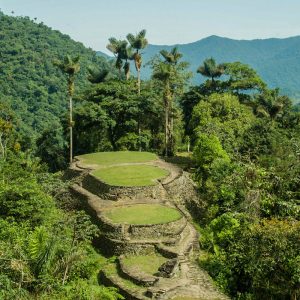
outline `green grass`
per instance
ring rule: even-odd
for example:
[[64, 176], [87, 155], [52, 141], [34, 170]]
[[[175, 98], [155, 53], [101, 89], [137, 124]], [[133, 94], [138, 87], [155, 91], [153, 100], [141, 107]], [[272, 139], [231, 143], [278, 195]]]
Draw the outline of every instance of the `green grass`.
[[159, 267], [168, 260], [164, 257], [160, 255], [151, 254], [153, 255], [142, 255], [125, 257], [123, 261], [126, 266], [133, 269], [142, 271], [148, 274], [153, 275], [157, 272]]
[[123, 278], [120, 277], [118, 273], [116, 264], [114, 263], [109, 263], [111, 264], [107, 264], [103, 269], [106, 274], [114, 277], [118, 279], [118, 281], [120, 281], [122, 285], [123, 286], [127, 288], [133, 290], [142, 291], [145, 289], [142, 287], [137, 285], [131, 281], [127, 279]]
[[157, 204], [138, 204], [134, 205], [129, 205], [120, 207], [116, 207], [108, 211], [104, 212], [105, 216], [115, 223], [125, 223], [137, 225], [150, 224], [159, 224], [166, 223], [177, 220], [181, 218], [181, 213], [176, 209]]
[[79, 156], [78, 157], [83, 163], [90, 164], [96, 164], [100, 165], [105, 166], [116, 164], [127, 163], [139, 163], [151, 161], [157, 159], [157, 156], [153, 153], [148, 152], [128, 151], [119, 151], [117, 152], [106, 152], [92, 153]]
[[92, 172], [92, 174], [100, 179], [106, 183], [113, 186], [144, 186], [155, 185], [157, 179], [163, 178], [168, 175], [168, 171], [157, 167], [146, 165], [127, 165], [123, 166], [117, 166], [98, 169]]

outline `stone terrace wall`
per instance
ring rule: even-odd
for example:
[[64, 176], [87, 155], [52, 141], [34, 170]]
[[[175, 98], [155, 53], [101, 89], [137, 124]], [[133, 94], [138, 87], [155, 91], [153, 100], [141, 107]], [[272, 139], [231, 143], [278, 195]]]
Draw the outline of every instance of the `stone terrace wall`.
[[156, 250], [156, 242], [131, 243], [127, 240], [118, 240], [106, 237], [105, 235], [102, 235], [94, 241], [94, 246], [97, 247], [101, 248], [104, 254], [109, 256], [126, 254], [127, 255], [146, 255], [154, 253]]
[[113, 222], [102, 213], [101, 212], [98, 216], [102, 233], [109, 237], [116, 239], [129, 239], [136, 240], [155, 239], [159, 240], [163, 238], [178, 238], [181, 233], [184, 229], [188, 221], [182, 216], [177, 220], [166, 223], [156, 224], [147, 224], [139, 225], [123, 223], [118, 224]]
[[102, 198], [102, 199], [117, 200], [121, 197], [125, 197], [129, 199], [146, 198], [160, 198], [162, 191], [161, 186], [158, 184], [150, 186], [132, 187], [115, 186], [111, 186], [102, 181], [98, 178], [91, 174], [87, 174], [89, 175], [85, 176], [82, 182], [82, 186], [89, 191], [94, 194]]
[[162, 224], [144, 225], [129, 225], [128, 228], [128, 233], [131, 239], [136, 239], [153, 238], [158, 239], [164, 237], [178, 237], [183, 230], [186, 225], [187, 222], [185, 218], [181, 217], [179, 220], [167, 223]]

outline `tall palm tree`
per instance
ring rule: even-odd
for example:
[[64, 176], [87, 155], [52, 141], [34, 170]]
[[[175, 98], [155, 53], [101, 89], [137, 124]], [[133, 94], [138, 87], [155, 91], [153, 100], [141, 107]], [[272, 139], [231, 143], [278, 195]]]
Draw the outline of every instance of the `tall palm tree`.
[[[123, 69], [127, 80], [128, 78], [129, 80], [130, 72], [130, 65], [129, 60], [133, 59], [132, 58], [132, 51], [130, 47], [128, 47], [128, 42], [125, 40], [117, 40], [116, 38], [112, 37], [110, 38], [109, 39], [109, 44], [106, 46], [108, 50], [112, 52], [116, 58], [116, 62], [115, 65], [118, 70], [121, 77], [121, 70], [123, 66]], [[125, 63], [123, 63], [123, 60], [125, 60]]]
[[70, 141], [70, 164], [72, 163], [73, 159], [73, 128], [74, 124], [73, 119], [73, 105], [72, 101], [74, 93], [75, 85], [75, 76], [80, 70], [80, 66], [79, 62], [80, 58], [81, 57], [77, 56], [73, 58], [71, 56], [67, 55], [63, 60], [58, 60], [54, 61], [54, 63], [61, 71], [67, 75], [68, 81], [68, 86], [69, 108], [69, 119]]
[[162, 82], [164, 86], [164, 99], [165, 121], [165, 154], [166, 158], [169, 154], [169, 142], [170, 132], [169, 119], [170, 103], [172, 99], [171, 87], [172, 67], [171, 65], [164, 62], [160, 62], [155, 68], [153, 74], [153, 78], [158, 80]]
[[120, 53], [120, 58], [124, 60], [125, 62], [123, 67], [125, 76], [127, 81], [130, 77], [130, 60], [134, 59], [133, 58], [133, 54], [132, 49], [129, 45], [128, 47], [128, 42], [124, 40], [125, 41], [122, 41]]
[[[137, 78], [138, 96], [140, 96], [141, 90], [141, 81], [140, 74], [142, 63], [142, 56], [140, 52], [143, 49], [148, 45], [148, 40], [145, 38], [146, 34], [146, 30], [142, 29], [137, 35], [129, 34], [127, 35], [127, 39], [129, 42], [132, 49], [135, 49], [135, 53], [132, 56], [132, 57], [134, 61], [137, 72], [138, 80]], [[141, 145], [141, 123], [139, 119], [138, 124], [139, 145], [139, 151], [141, 151], [142, 150]]]
[[110, 38], [109, 39], [109, 43], [106, 47], [107, 49], [113, 53], [116, 58], [116, 62], [115, 65], [118, 70], [119, 70], [119, 74], [121, 75], [121, 70], [123, 66], [123, 62], [121, 56], [121, 52], [123, 41], [121, 40], [117, 40], [116, 38], [112, 37]]
[[198, 70], [197, 68], [197, 73], [199, 73], [206, 77], [212, 78], [211, 79], [212, 83], [214, 83], [214, 79], [220, 77], [225, 71], [224, 65], [223, 64], [219, 64], [219, 66], [213, 58], [207, 58], [203, 63], [203, 65], [199, 66]]
[[133, 58], [135, 63], [135, 67], [137, 71], [138, 79], [137, 86], [138, 84], [138, 95], [140, 95], [140, 87], [141, 83], [140, 74], [142, 63], [142, 57], [140, 51], [145, 48], [148, 44], [148, 40], [145, 38], [146, 32], [145, 28], [135, 35], [131, 34], [127, 34], [127, 39], [129, 42], [132, 48], [135, 49], [135, 53], [133, 54]]
[[173, 93], [174, 87], [171, 88], [170, 81], [172, 74], [175, 74], [175, 70], [176, 66], [183, 55], [179, 52], [177, 47], [173, 47], [170, 52], [161, 49], [160, 53], [164, 59], [164, 64], [166, 65], [165, 70], [160, 70], [164, 73], [163, 77], [168, 77], [165, 81], [165, 108], [167, 112], [165, 118], [166, 116], [166, 124], [167, 130], [166, 132], [168, 136], [165, 142], [167, 146], [166, 149], [166, 157], [168, 154], [168, 148], [172, 149], [173, 145], [174, 136], [173, 135], [173, 119], [174, 121], [173, 114]]

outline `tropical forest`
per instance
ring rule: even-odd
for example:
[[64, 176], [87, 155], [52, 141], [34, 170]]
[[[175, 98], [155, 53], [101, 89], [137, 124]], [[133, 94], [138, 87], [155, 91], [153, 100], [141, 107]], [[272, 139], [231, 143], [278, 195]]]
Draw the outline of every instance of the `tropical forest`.
[[[300, 300], [300, 109], [297, 92], [287, 95], [278, 87], [268, 83], [253, 66], [237, 58], [229, 61], [218, 59], [211, 54], [199, 59], [193, 67], [179, 46], [160, 47], [154, 54], [148, 30], [139, 27], [121, 37], [108, 37], [106, 47], [107, 55], [89, 48], [34, 18], [0, 12], [0, 300], [115, 300], [122, 299], [145, 300], [149, 299], [200, 300], [234, 299], [239, 300]], [[152, 47], [151, 57], [147, 53], [148, 47]]]

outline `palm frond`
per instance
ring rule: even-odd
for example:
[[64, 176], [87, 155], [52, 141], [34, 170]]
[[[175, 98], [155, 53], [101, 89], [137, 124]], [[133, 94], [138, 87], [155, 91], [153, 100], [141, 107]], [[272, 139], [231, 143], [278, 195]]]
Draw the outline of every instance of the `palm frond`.
[[105, 69], [103, 70], [96, 70], [96, 69], [92, 67], [88, 67], [88, 70], [89, 74], [87, 78], [91, 83], [95, 84], [99, 83], [104, 82], [109, 73], [109, 71]]

